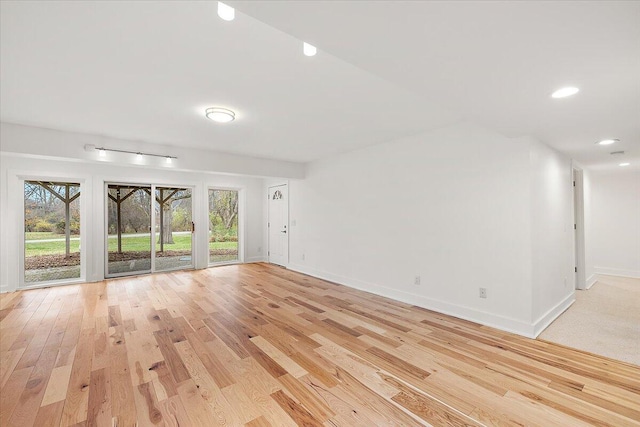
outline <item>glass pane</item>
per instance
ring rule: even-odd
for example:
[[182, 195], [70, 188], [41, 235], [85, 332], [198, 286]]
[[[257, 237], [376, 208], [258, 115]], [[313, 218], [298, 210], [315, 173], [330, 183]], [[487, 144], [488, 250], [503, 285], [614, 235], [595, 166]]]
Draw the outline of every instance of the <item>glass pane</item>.
[[26, 284], [66, 279], [79, 278], [81, 273], [80, 264], [80, 183], [32, 181], [24, 181], [24, 210], [25, 252], [24, 256], [25, 280]]
[[192, 189], [169, 187], [156, 187], [155, 204], [156, 225], [155, 238], [156, 244], [155, 248], [156, 254], [155, 269], [158, 271], [192, 267]]
[[108, 185], [108, 201], [107, 205], [108, 215], [107, 237], [108, 241], [108, 275], [116, 275], [130, 273], [132, 274], [151, 271], [151, 242], [150, 238], [151, 214], [151, 187], [147, 186], [123, 185]]
[[230, 262], [238, 260], [238, 191], [232, 190], [221, 190], [213, 189], [209, 191], [209, 259], [210, 263]]

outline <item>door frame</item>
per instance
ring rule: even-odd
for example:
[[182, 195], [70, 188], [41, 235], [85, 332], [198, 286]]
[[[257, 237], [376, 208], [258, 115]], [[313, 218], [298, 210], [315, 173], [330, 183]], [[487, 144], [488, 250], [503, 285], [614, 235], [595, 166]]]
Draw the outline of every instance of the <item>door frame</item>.
[[572, 169], [572, 197], [573, 243], [573, 255], [575, 269], [574, 272], [574, 288], [577, 290], [586, 290], [585, 239], [584, 208], [584, 177], [583, 170], [579, 167], [573, 164]]
[[[289, 264], [289, 258], [290, 252], [289, 248], [290, 244], [290, 238], [291, 228], [289, 222], [289, 203], [290, 195], [289, 188], [288, 183], [284, 183], [269, 185], [267, 187], [267, 262], [285, 267]], [[287, 243], [287, 248], [285, 256], [285, 260], [283, 264], [273, 263], [271, 260], [270, 252], [271, 252], [271, 231], [270, 225], [271, 221], [270, 214], [270, 205], [271, 203], [270, 190], [276, 187], [287, 187], [287, 194], [285, 210], [287, 219], [286, 223], [287, 229], [286, 237]]]
[[[156, 224], [155, 205], [155, 192], [157, 187], [172, 188], [187, 188], [191, 189], [192, 205], [191, 221], [195, 223], [194, 214], [196, 210], [194, 203], [194, 195], [196, 191], [196, 186], [192, 184], [154, 183], [141, 183], [137, 181], [123, 182], [125, 181], [109, 180], [103, 180], [103, 203], [104, 225], [103, 233], [104, 259], [104, 278], [107, 279], [127, 277], [173, 271], [196, 269], [196, 233], [192, 231], [191, 252], [191, 266], [186, 268], [178, 267], [171, 269], [156, 271], [155, 265], [156, 257], [155, 228]], [[150, 237], [151, 249], [150, 254], [151, 258], [150, 269], [131, 273], [126, 273], [108, 274], [108, 259], [109, 255], [108, 246], [108, 185], [127, 185], [145, 187], [150, 187], [151, 191], [150, 204]]]

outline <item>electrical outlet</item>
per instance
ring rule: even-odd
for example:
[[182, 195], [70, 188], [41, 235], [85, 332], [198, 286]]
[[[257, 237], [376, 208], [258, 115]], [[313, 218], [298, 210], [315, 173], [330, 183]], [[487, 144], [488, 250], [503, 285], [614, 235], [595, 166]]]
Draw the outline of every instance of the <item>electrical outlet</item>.
[[261, 246], [257, 248], [257, 252], [260, 253], [262, 252], [262, 247]]
[[420, 285], [421, 283], [421, 277], [419, 276], [415, 276], [414, 281], [414, 285]]
[[487, 298], [487, 289], [485, 288], [479, 288], [479, 294], [480, 298]]

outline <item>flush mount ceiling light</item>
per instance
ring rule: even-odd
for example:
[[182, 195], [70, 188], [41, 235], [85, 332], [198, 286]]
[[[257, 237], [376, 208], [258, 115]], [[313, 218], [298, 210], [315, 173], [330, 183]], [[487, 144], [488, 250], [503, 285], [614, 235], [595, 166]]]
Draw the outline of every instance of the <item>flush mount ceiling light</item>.
[[609, 145], [613, 144], [620, 141], [618, 140], [620, 139], [606, 139], [604, 140], [599, 141], [595, 144], [602, 145]]
[[221, 2], [218, 2], [217, 12], [219, 17], [224, 20], [226, 21], [230, 21], [234, 20], [235, 16], [235, 9]]
[[623, 167], [628, 166], [631, 164], [628, 162], [622, 162], [624, 163], [620, 163], [619, 166]]
[[304, 55], [311, 57], [311, 56], [315, 56], [317, 52], [317, 48], [314, 46], [305, 42], [303, 42], [303, 51]]
[[206, 109], [205, 113], [206, 117], [216, 122], [223, 123], [232, 122], [235, 118], [235, 113], [228, 109], [217, 107], [211, 107]]
[[566, 87], [559, 89], [552, 93], [551, 97], [554, 98], [563, 98], [571, 96], [579, 92], [579, 89], [576, 87]]

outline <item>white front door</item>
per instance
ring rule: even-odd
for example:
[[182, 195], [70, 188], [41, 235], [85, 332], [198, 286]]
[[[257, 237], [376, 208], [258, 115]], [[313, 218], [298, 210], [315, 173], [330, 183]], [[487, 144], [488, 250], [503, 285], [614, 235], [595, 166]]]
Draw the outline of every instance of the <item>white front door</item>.
[[269, 215], [268, 222], [269, 238], [268, 259], [270, 263], [286, 266], [288, 262], [288, 236], [289, 232], [288, 225], [288, 187], [285, 183], [284, 185], [269, 187]]

